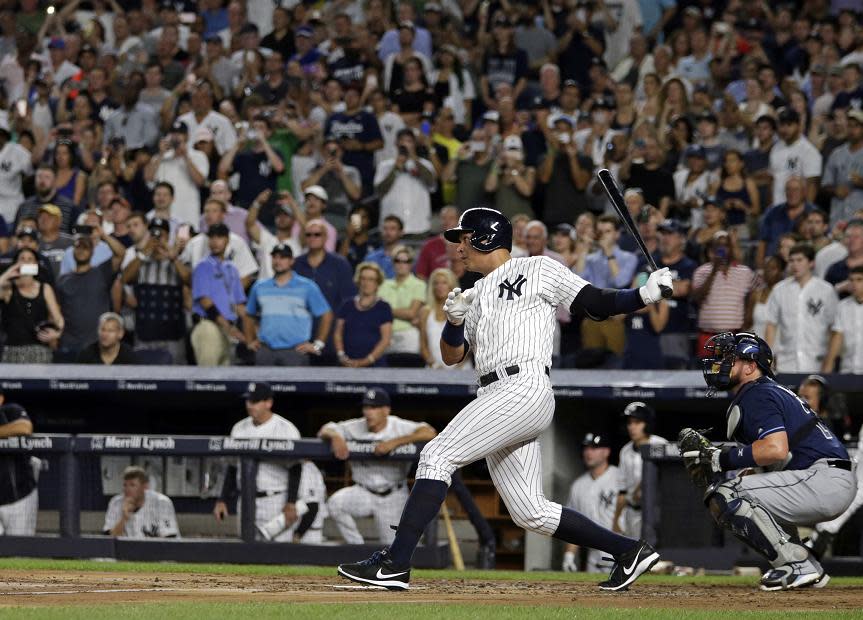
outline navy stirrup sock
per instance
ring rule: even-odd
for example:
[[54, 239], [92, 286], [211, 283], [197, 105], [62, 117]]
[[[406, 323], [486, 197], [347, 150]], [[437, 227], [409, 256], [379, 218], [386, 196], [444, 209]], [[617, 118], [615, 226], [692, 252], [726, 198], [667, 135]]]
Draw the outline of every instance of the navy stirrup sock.
[[389, 549], [389, 553], [395, 566], [399, 568], [408, 567], [415, 549], [426, 527], [438, 513], [446, 497], [448, 488], [447, 484], [441, 481], [426, 479], [417, 479], [406, 503], [397, 529], [395, 538]]
[[563, 507], [559, 525], [553, 536], [568, 543], [604, 551], [616, 557], [630, 550], [637, 544], [636, 540], [617, 534], [599, 525], [575, 510]]

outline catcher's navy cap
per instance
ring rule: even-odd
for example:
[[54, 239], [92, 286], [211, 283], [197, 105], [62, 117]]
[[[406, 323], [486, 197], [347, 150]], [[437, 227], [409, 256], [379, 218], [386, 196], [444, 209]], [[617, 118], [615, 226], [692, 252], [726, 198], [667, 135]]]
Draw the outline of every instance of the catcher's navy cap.
[[611, 447], [609, 442], [604, 435], [597, 433], [587, 433], [582, 441], [582, 447], [604, 447], [609, 448]]
[[363, 397], [362, 404], [364, 406], [380, 407], [385, 406], [390, 406], [390, 398], [388, 393], [381, 388], [375, 387], [366, 391]]
[[246, 393], [243, 394], [243, 398], [248, 401], [257, 402], [273, 398], [273, 391], [271, 385], [265, 382], [251, 382], [248, 386]]

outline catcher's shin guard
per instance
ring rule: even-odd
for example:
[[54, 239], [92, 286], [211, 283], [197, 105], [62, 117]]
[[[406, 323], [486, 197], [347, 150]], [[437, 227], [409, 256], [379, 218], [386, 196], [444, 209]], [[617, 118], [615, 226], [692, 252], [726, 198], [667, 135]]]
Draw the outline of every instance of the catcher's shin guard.
[[727, 481], [709, 489], [707, 501], [711, 514], [719, 525], [733, 533], [737, 537], [770, 561], [773, 566], [777, 566], [805, 560], [809, 554], [805, 547], [790, 540], [788, 535], [762, 506], [738, 495], [734, 481]]

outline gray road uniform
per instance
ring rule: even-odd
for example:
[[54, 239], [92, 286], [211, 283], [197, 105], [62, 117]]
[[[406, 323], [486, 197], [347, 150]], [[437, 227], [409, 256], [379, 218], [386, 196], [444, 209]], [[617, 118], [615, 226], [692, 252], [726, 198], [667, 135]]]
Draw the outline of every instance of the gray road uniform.
[[[613, 520], [620, 482], [620, 470], [614, 466], [609, 466], [602, 475], [594, 479], [590, 472], [585, 472], [574, 481], [571, 487], [567, 506], [580, 512], [596, 523], [607, 528], [611, 528]], [[587, 564], [587, 572], [594, 573], [605, 573], [611, 568], [613, 561], [602, 559], [609, 554], [591, 548], [588, 553]]]
[[[626, 495], [626, 505], [622, 513], [620, 526], [625, 535], [636, 538], [641, 538], [642, 513], [641, 500], [641, 488], [643, 465], [643, 461], [640, 450], [631, 440], [621, 448], [619, 455], [619, 466], [620, 494]], [[666, 439], [656, 435], [650, 435], [648, 443], [652, 445], [660, 445], [669, 443]]]

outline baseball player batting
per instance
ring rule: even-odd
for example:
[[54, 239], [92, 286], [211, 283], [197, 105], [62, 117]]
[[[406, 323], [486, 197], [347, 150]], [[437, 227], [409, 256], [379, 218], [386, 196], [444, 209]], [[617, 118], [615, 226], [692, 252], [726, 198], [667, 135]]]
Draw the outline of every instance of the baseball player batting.
[[463, 466], [485, 457], [493, 481], [516, 524], [528, 530], [555, 537], [572, 544], [601, 550], [615, 559], [609, 579], [599, 587], [614, 591], [625, 589], [660, 558], [647, 542], [625, 537], [599, 525], [577, 512], [545, 498], [541, 482], [541, 456], [537, 437], [551, 424], [554, 411], [554, 398], [549, 375], [556, 308], [563, 303], [572, 313], [596, 320], [635, 311], [661, 299], [661, 286], [671, 286], [672, 278], [667, 268], [653, 272], [643, 288], [622, 290], [597, 288], [548, 257], [511, 258], [512, 225], [498, 210], [477, 207], [463, 212], [457, 227], [445, 231], [446, 240], [458, 244], [457, 255], [468, 270], [483, 275], [472, 290], [453, 289], [443, 306], [447, 319], [440, 338], [441, 356], [447, 365], [459, 363], [472, 348], [479, 387], [476, 399], [459, 412], [446, 428], [422, 450], [416, 474], [416, 481], [404, 509], [392, 544], [363, 562], [339, 565], [337, 573], [354, 581], [402, 591], [409, 587], [411, 556], [426, 526], [438, 513], [454, 471]]

